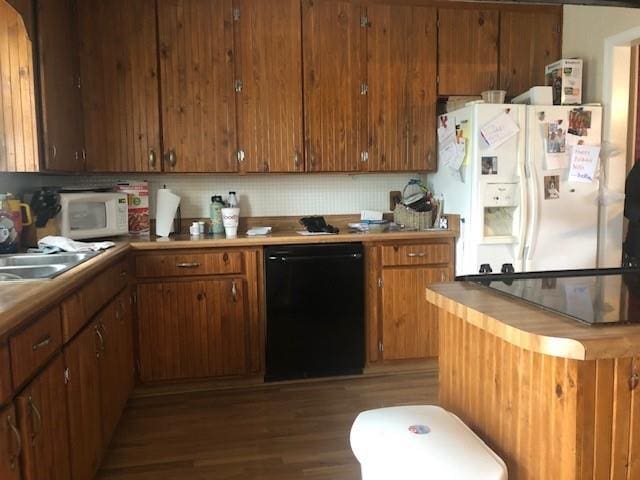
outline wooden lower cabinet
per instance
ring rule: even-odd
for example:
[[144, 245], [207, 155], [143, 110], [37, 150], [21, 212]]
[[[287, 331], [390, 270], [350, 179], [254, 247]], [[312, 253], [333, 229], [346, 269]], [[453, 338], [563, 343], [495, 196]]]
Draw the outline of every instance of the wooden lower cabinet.
[[58, 355], [29, 385], [16, 399], [18, 411], [19, 427], [23, 441], [22, 460], [22, 475], [24, 480], [70, 480], [68, 420], [63, 356]]
[[100, 352], [100, 335], [97, 322], [92, 322], [75, 338], [67, 345], [64, 351], [64, 356], [66, 367], [67, 389], [67, 403], [69, 414], [69, 435], [71, 450], [71, 464], [72, 478], [78, 480], [91, 479], [97, 470], [101, 459], [103, 446], [101, 424], [100, 395], [101, 395], [98, 359]]
[[105, 446], [108, 444], [116, 428], [134, 384], [133, 333], [132, 315], [129, 290], [124, 290], [97, 318], [98, 325], [104, 344], [98, 361], [101, 392], [100, 403], [103, 441]]
[[449, 281], [449, 267], [407, 267], [384, 269], [382, 273], [382, 312], [381, 347], [383, 359], [389, 360], [430, 358], [438, 356], [438, 335], [437, 310], [425, 300], [425, 289], [429, 284]]
[[365, 266], [366, 270], [367, 361], [369, 365], [379, 362], [391, 362], [403, 360], [423, 360], [438, 356], [438, 333], [437, 310], [426, 301], [426, 287], [431, 284], [451, 281], [454, 274], [454, 238], [444, 238], [419, 242], [411, 241], [388, 242], [367, 245]]
[[141, 380], [146, 382], [179, 379], [240, 375], [248, 373], [248, 331], [249, 327], [245, 280], [241, 278], [226, 278], [222, 279], [209, 279], [165, 281], [139, 284], [137, 292], [138, 304], [138, 330]]
[[5, 480], [21, 480], [19, 455], [22, 445], [22, 441], [18, 427], [14, 407], [11, 405], [0, 411], [0, 479]]

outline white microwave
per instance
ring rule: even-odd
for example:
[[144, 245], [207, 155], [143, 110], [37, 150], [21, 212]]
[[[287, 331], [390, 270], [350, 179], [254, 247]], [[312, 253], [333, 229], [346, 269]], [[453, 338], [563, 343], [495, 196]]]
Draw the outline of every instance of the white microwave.
[[76, 240], [123, 235], [128, 233], [128, 212], [127, 195], [123, 193], [109, 193], [84, 192], [80, 193], [60, 193], [60, 212], [58, 216], [58, 224], [61, 235]]

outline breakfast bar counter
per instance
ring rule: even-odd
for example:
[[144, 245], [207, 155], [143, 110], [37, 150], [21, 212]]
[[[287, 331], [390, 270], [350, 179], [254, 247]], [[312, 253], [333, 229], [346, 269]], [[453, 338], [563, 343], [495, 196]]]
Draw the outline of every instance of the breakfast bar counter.
[[[439, 392], [440, 404], [460, 417], [503, 458], [509, 468], [509, 480], [556, 480], [591, 479], [630, 480], [640, 478], [640, 391], [638, 387], [640, 376], [640, 324], [586, 325], [566, 315], [561, 315], [474, 283], [457, 282], [430, 286], [426, 293], [427, 300], [438, 309], [439, 339]], [[568, 306], [580, 301], [570, 296], [566, 298]], [[624, 308], [633, 308], [628, 298], [622, 301]], [[616, 308], [606, 303], [607, 312]]]

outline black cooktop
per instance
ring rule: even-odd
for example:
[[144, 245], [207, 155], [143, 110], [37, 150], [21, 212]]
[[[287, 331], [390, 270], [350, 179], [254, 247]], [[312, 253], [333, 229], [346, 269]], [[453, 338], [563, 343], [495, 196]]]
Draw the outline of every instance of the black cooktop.
[[477, 275], [461, 277], [457, 279], [476, 283], [493, 290], [533, 304], [547, 310], [562, 314], [589, 325], [608, 324], [640, 323], [640, 269], [594, 269], [592, 270], [578, 270], [543, 272], [533, 272], [510, 274]]

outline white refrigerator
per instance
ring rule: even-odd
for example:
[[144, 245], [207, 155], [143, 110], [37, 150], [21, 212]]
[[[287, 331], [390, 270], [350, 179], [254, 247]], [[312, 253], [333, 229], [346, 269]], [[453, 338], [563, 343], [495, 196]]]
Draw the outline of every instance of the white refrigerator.
[[447, 159], [446, 166], [440, 157], [438, 171], [430, 176], [429, 182], [436, 193], [444, 195], [445, 213], [461, 215], [461, 230], [456, 249], [456, 276], [489, 273], [596, 268], [598, 232], [598, 179], [580, 182], [570, 178], [572, 151], [577, 146], [600, 146], [602, 113], [599, 106], [536, 106], [501, 104], [475, 104], [439, 117], [438, 125], [456, 125], [455, 142], [464, 144], [464, 159], [459, 161]]

